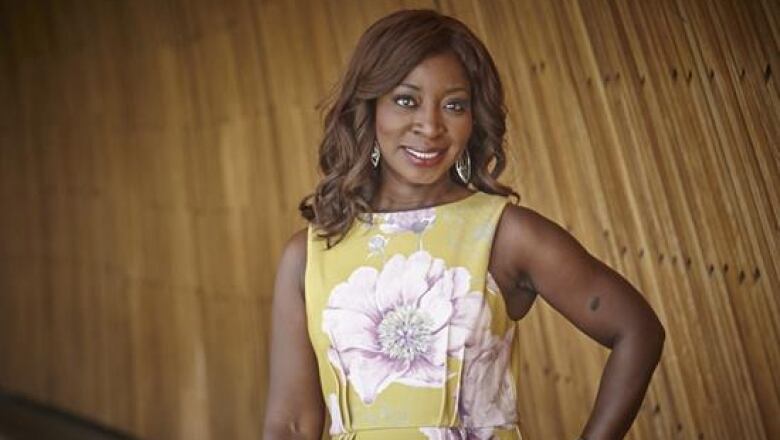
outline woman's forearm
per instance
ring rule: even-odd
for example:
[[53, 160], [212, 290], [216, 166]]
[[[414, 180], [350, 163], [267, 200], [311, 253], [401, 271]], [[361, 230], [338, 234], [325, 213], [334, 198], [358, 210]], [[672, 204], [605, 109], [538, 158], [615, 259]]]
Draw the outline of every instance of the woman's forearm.
[[663, 327], [659, 324], [623, 337], [614, 344], [601, 378], [597, 396], [592, 413], [583, 431], [582, 438], [586, 440], [615, 440], [622, 439], [632, 424], [644, 398], [649, 382], [660, 358], [665, 337]]

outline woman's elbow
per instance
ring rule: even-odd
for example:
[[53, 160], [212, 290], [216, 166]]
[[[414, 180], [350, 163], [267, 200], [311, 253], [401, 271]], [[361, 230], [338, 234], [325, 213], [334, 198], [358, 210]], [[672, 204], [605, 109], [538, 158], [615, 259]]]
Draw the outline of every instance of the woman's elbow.
[[653, 312], [652, 319], [647, 320], [649, 321], [644, 330], [646, 338], [662, 348], [664, 344], [666, 337], [666, 330], [664, 326], [661, 322], [657, 315]]
[[632, 339], [636, 345], [642, 347], [647, 356], [657, 364], [660, 360], [666, 337], [666, 330], [662, 323], [656, 317], [643, 325], [637, 327], [635, 331]]
[[657, 327], [653, 330], [651, 338], [655, 343], [657, 348], [659, 360], [665, 344], [666, 334], [666, 329], [660, 321], [657, 321]]
[[656, 365], [660, 360], [661, 354], [665, 343], [666, 335], [666, 330], [663, 325], [653, 313], [651, 320], [646, 316], [632, 320], [630, 324], [626, 324], [622, 330], [617, 336], [614, 343], [611, 348], [614, 349], [626, 350], [648, 361], [653, 361]]
[[307, 417], [305, 415], [295, 419], [266, 418], [262, 439], [266, 440], [320, 440], [322, 433], [323, 421], [321, 415], [311, 415]]

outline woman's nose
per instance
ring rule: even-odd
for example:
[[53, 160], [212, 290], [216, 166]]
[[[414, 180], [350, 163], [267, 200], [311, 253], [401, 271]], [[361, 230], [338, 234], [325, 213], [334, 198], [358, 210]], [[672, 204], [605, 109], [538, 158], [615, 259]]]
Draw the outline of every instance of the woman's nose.
[[444, 132], [444, 127], [442, 122], [442, 116], [438, 107], [431, 105], [422, 106], [418, 112], [417, 111], [414, 127], [414, 133], [428, 137], [436, 137]]

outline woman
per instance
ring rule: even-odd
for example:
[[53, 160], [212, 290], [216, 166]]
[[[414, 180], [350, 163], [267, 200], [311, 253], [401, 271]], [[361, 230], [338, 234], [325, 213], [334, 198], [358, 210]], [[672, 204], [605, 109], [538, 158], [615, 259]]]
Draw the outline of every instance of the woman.
[[486, 47], [460, 22], [432, 11], [399, 11], [377, 21], [362, 35], [326, 118], [325, 134], [320, 148], [320, 166], [324, 175], [313, 194], [301, 201], [301, 212], [310, 224], [288, 241], [279, 265], [273, 303], [270, 386], [264, 430], [265, 439], [320, 438], [326, 410], [331, 415], [330, 435], [340, 439], [372, 439], [521, 438], [516, 416], [513, 337], [516, 321], [524, 316], [538, 294], [586, 334], [611, 349], [591, 416], [581, 438], [596, 440], [622, 438], [635, 417], [663, 348], [664, 330], [648, 304], [626, 280], [593, 257], [565, 231], [533, 210], [507, 202], [518, 194], [496, 181], [504, 168], [505, 115], [502, 85]]

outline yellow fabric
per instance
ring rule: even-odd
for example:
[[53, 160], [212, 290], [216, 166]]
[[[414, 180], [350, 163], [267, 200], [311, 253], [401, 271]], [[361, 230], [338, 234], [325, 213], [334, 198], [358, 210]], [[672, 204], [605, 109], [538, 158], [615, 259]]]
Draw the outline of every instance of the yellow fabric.
[[458, 201], [418, 210], [370, 214], [369, 221], [356, 221], [343, 240], [331, 249], [309, 227], [305, 293], [308, 329], [318, 363], [323, 396], [331, 418], [330, 436], [336, 439], [521, 439], [517, 424], [515, 386], [518, 380], [513, 374], [517, 354], [514, 345], [515, 323], [508, 316], [501, 293], [487, 270], [495, 229], [507, 198], [478, 192]]

